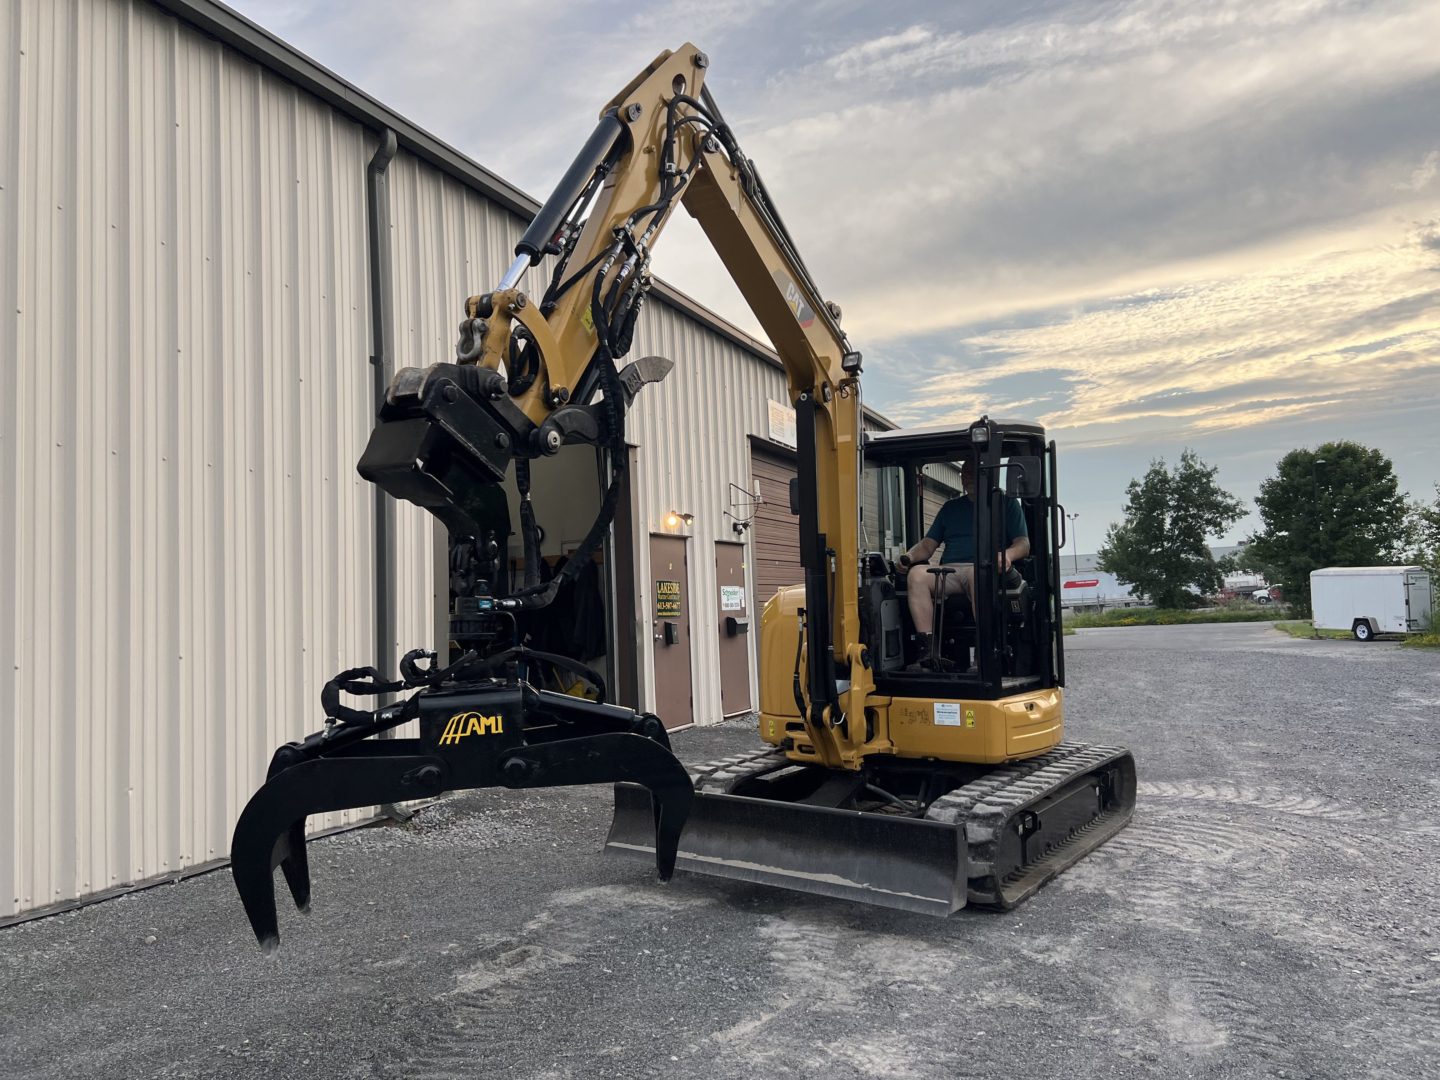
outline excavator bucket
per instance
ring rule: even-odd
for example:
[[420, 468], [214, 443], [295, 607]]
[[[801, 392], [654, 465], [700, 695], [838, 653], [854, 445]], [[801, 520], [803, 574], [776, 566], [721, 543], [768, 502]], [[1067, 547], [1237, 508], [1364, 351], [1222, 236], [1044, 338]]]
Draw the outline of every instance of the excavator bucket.
[[[678, 847], [677, 866], [684, 870], [938, 916], [948, 915], [966, 904], [966, 858], [962, 833], [953, 826], [914, 818], [698, 792]], [[610, 853], [647, 859], [654, 858], [652, 801], [649, 792], [635, 784], [616, 784], [615, 812], [606, 846]]]

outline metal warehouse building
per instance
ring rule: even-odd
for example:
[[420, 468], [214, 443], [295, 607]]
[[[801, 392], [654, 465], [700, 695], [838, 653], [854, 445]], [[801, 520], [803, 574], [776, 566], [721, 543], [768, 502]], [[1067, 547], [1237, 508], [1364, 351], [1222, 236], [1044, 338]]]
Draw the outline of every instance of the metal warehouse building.
[[[216, 863], [227, 854], [230, 828], [277, 745], [319, 726], [318, 689], [336, 670], [374, 661], [392, 671], [400, 651], [442, 642], [447, 601], [444, 538], [418, 508], [382, 504], [355, 472], [388, 371], [450, 358], [460, 301], [498, 281], [536, 202], [224, 7], [201, 0], [18, 0], [0, 6], [0, 303], [0, 804], [9, 834], [0, 857], [0, 922]], [[669, 379], [641, 395], [628, 428], [636, 453], [632, 495], [606, 552], [613, 590], [610, 668], [627, 703], [662, 712], [673, 726], [749, 711], [755, 699], [754, 649], [746, 620], [775, 586], [800, 576], [785, 498], [785, 376], [770, 351], [673, 290], [657, 287], [631, 355], [661, 354], [677, 362]], [[563, 553], [573, 515], [597, 500], [593, 452], [570, 447], [537, 476], [536, 500], [549, 554]], [[316, 821], [323, 828], [367, 815]]]

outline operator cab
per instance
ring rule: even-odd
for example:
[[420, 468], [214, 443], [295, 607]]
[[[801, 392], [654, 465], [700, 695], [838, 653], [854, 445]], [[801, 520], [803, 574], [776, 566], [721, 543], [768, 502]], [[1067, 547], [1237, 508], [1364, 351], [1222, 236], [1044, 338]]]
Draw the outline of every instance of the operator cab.
[[[908, 697], [997, 699], [1021, 692], [1064, 684], [1058, 560], [1063, 519], [1056, 496], [1055, 445], [1037, 423], [983, 419], [966, 428], [870, 433], [865, 442], [861, 532], [864, 555], [861, 606], [865, 642], [871, 656], [878, 692]], [[920, 649], [910, 611], [907, 574], [895, 561], [924, 537], [941, 508], [949, 499], [974, 497], [968, 515], [973, 533], [975, 611], [963, 591], [949, 595], [940, 605], [926, 597], [933, 617], [934, 637], [930, 650]], [[1012, 500], [1018, 504], [1030, 542], [1030, 554], [1000, 572], [995, 554], [1005, 548], [1005, 517]], [[962, 478], [968, 464], [974, 471], [977, 492], [965, 493]], [[936, 550], [928, 565], [938, 567], [944, 551]]]

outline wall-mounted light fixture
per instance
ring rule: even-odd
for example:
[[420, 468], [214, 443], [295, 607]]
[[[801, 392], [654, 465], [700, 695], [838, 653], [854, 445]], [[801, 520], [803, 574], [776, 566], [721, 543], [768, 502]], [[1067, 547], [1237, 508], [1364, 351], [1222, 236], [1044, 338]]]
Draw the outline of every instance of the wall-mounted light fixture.
[[671, 510], [664, 516], [663, 523], [668, 530], [678, 530], [682, 525], [688, 527], [694, 524], [694, 514]]
[[724, 516], [732, 519], [731, 526], [734, 533], [741, 537], [749, 529], [758, 506], [763, 505], [764, 501], [759, 495], [748, 491], [731, 481], [729, 485], [729, 508], [722, 512]]

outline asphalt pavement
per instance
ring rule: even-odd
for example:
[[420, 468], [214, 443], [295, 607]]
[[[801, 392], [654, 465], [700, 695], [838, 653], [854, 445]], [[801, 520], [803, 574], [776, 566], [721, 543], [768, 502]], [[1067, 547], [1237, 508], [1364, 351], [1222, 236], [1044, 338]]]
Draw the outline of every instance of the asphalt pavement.
[[[604, 788], [469, 793], [431, 806], [406, 825], [360, 830], [313, 843], [314, 911], [306, 917], [282, 908], [283, 948], [271, 958], [257, 951], [224, 871], [0, 931], [0, 1075], [49, 1078], [232, 1077], [382, 1078], [739, 1077], [913, 1078], [1180, 1077], [1414, 1078], [1440, 1076], [1440, 782], [1436, 773], [1440, 654], [1382, 643], [1295, 641], [1261, 624], [1086, 630], [1068, 639], [1067, 737], [1133, 748], [1141, 778], [1135, 823], [1013, 913], [961, 912], [947, 921], [684, 874], [662, 886], [639, 864], [601, 857], [610, 797]], [[692, 762], [754, 747], [749, 727], [726, 726], [681, 733], [676, 750]]]

